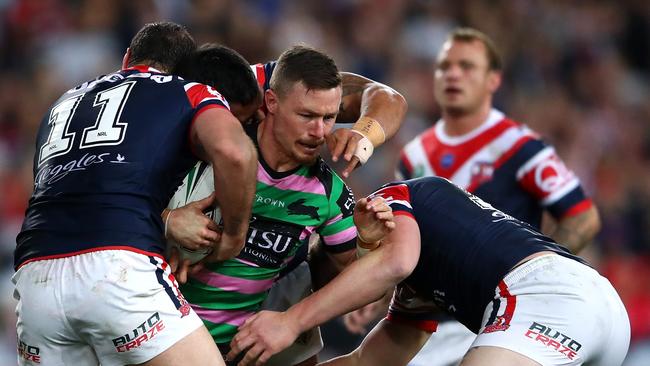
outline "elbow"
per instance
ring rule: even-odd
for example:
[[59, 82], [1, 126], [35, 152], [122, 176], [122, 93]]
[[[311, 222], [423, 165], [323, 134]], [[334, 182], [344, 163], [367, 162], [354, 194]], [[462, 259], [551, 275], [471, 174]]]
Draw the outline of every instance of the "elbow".
[[398, 255], [388, 253], [384, 261], [384, 273], [388, 282], [395, 285], [407, 278], [413, 271], [417, 263], [417, 259], [415, 259], [411, 256], [405, 255], [407, 253], [396, 254]]
[[395, 261], [392, 266], [389, 266], [390, 275], [394, 283], [396, 284], [402, 281], [408, 277], [413, 271], [415, 267], [415, 265], [408, 262], [404, 260]]
[[383, 105], [390, 105], [398, 117], [402, 118], [405, 116], [408, 109], [408, 104], [406, 99], [403, 95], [387, 85], [375, 82], [374, 84], [368, 87], [364, 93], [364, 100], [381, 100]]
[[393, 90], [393, 93], [394, 103], [399, 106], [398, 110], [403, 120], [403, 118], [406, 114], [408, 109], [408, 104], [405, 97], [397, 91]]

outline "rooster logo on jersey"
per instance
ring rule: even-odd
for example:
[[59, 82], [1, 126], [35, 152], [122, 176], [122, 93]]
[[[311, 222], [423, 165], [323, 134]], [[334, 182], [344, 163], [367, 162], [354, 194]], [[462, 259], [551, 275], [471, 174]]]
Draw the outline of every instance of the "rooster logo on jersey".
[[495, 170], [493, 164], [488, 162], [476, 162], [471, 168], [471, 175], [469, 187], [475, 187], [491, 180], [493, 176]]

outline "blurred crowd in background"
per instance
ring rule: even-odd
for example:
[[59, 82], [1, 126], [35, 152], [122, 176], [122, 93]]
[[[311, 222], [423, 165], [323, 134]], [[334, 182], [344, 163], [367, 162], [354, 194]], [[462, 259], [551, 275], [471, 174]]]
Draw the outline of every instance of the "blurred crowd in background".
[[504, 80], [494, 104], [513, 118], [529, 125], [555, 146], [562, 158], [578, 175], [600, 210], [603, 227], [597, 239], [584, 255], [615, 284], [628, 309], [632, 324], [632, 358], [650, 360], [650, 82], [650, 2], [643, 0], [500, 0], [480, 1], [458, 0], [193, 0], [0, 0], [0, 274], [1, 327], [0, 332], [0, 364], [15, 364], [15, 321], [11, 282], [13, 249], [32, 187], [32, 161], [36, 129], [48, 107], [64, 91], [88, 79], [117, 69], [131, 38], [144, 23], [167, 19], [186, 25], [199, 43], [218, 42], [236, 49], [252, 63], [274, 60], [286, 47], [302, 42], [330, 53], [342, 70], [355, 72], [395, 87], [410, 103], [407, 120], [397, 136], [377, 150], [369, 163], [355, 172], [349, 181], [358, 198], [392, 178], [401, 146], [440, 118], [432, 92], [434, 58], [448, 31], [458, 26], [473, 26], [493, 37], [505, 60]]

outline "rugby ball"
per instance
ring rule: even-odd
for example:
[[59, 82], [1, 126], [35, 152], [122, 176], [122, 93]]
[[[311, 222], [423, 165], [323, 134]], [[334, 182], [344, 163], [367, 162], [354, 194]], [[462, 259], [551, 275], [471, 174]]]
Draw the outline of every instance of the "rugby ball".
[[[183, 181], [168, 204], [168, 209], [173, 209], [184, 206], [189, 203], [203, 199], [210, 195], [214, 190], [214, 182], [213, 169], [211, 165], [200, 160], [192, 169]], [[196, 263], [211, 253], [212, 249], [194, 250], [188, 249], [171, 239], [167, 239], [168, 256], [172, 247], [176, 247], [179, 251], [182, 260], [189, 259], [191, 264]], [[204, 211], [204, 214], [221, 226], [221, 215], [220, 208], [216, 205]]]

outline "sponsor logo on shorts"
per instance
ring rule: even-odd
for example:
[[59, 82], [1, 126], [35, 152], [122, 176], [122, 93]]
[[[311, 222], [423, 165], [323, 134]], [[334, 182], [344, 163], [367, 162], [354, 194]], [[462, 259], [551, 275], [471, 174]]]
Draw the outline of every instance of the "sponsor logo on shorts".
[[534, 321], [525, 334], [525, 336], [556, 350], [567, 357], [568, 359], [573, 360], [577, 357], [577, 352], [581, 349], [582, 345], [570, 337], [555, 330], [547, 326], [535, 322]]
[[179, 300], [180, 300], [182, 305], [178, 308], [178, 309], [181, 314], [181, 318], [182, 318], [190, 314], [191, 308], [190, 304], [181, 296], [179, 296]]
[[498, 331], [506, 331], [510, 326], [509, 322], [510, 323], [512, 316], [510, 315], [502, 315], [504, 316], [499, 316], [495, 319], [494, 323], [489, 325], [485, 327], [482, 333], [490, 333]]
[[23, 359], [24, 359], [33, 363], [40, 364], [41, 360], [40, 350], [38, 347], [29, 345], [19, 339], [17, 348], [18, 356]]
[[147, 320], [125, 335], [112, 339], [114, 345], [117, 352], [126, 352], [138, 348], [143, 344], [147, 342], [157, 335], [157, 334], [165, 329], [164, 326], [163, 320], [161, 320], [158, 311], [150, 316]]

